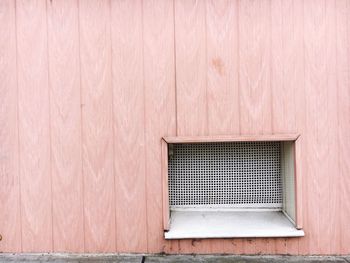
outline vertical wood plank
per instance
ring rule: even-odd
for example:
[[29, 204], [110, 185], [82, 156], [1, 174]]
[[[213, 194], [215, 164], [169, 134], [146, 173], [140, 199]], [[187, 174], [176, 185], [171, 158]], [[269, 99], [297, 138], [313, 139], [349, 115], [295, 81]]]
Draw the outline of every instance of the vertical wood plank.
[[239, 1], [239, 68], [240, 120], [241, 134], [258, 134], [271, 133], [272, 126], [271, 115], [271, 100], [270, 77], [270, 1]]
[[[206, 1], [201, 1], [175, 0], [175, 43], [176, 77], [177, 119], [177, 135], [208, 135], [207, 92], [206, 37]], [[208, 253], [210, 250], [210, 240], [180, 240], [179, 245], [180, 253]]]
[[164, 252], [167, 254], [177, 254], [181, 253], [181, 248], [178, 240], [170, 240], [170, 242], [166, 241], [165, 248], [164, 247]]
[[147, 252], [146, 189], [145, 167], [144, 110], [143, 65], [142, 40], [142, 1], [113, 1], [111, 9], [112, 21], [112, 60], [113, 76], [112, 80], [113, 86], [114, 120], [114, 139], [116, 184], [117, 234], [117, 241], [118, 251], [123, 252]]
[[286, 0], [288, 1], [275, 1], [271, 6], [271, 76], [271, 80], [273, 116], [272, 122], [273, 126], [273, 131], [276, 133], [296, 133], [295, 104], [294, 86], [297, 78], [298, 69], [296, 64], [300, 58], [299, 56], [295, 56], [295, 54], [300, 55], [298, 42], [299, 40], [295, 34], [295, 22], [293, 1]]
[[[298, 101], [302, 100], [297, 89], [303, 89], [303, 45], [302, 16], [303, 10], [300, 1], [286, 0], [288, 1], [274, 1], [271, 7], [271, 77], [272, 99], [273, 133], [302, 133], [298, 126], [297, 113], [298, 109], [304, 105], [298, 105]], [[298, 254], [298, 238], [288, 239], [276, 239], [276, 245], [275, 249], [277, 254]]]
[[205, 1], [191, 0], [175, 0], [175, 26], [176, 70], [177, 119], [177, 135], [204, 135], [208, 133], [207, 94], [207, 80], [206, 76], [207, 72], [206, 57], [206, 15]]
[[[240, 107], [240, 130], [242, 134], [263, 134], [272, 132], [271, 99], [270, 76], [270, 14], [270, 1], [239, 1], [239, 19], [238, 23], [239, 45], [239, 85]], [[244, 241], [244, 253], [249, 254], [253, 254], [257, 251], [264, 253], [268, 245], [268, 241], [264, 239], [248, 239]]]
[[79, 54], [79, 34], [78, 3], [76, 0], [62, 1], [51, 1], [47, 0], [48, 22], [49, 71], [50, 95], [51, 132], [52, 164], [53, 226], [53, 249], [57, 251], [84, 252], [83, 204], [81, 141], [80, 79]]
[[162, 199], [161, 192], [162, 194], [161, 153], [161, 137], [168, 135], [176, 135], [175, 87], [174, 32], [174, 4], [172, 0], [160, 1], [148, 0], [143, 2], [143, 22], [144, 74], [145, 104], [146, 154], [147, 196], [147, 218], [148, 240], [148, 253], [154, 253], [166, 251], [170, 252], [172, 247], [170, 243], [176, 243], [179, 241], [168, 241], [164, 242], [164, 236], [161, 219], [163, 218]]
[[330, 221], [328, 225], [330, 229], [330, 236], [325, 238], [324, 243], [327, 240], [333, 240], [329, 245], [328, 254], [335, 254], [340, 252], [340, 231], [341, 227], [340, 216], [337, 215], [340, 210], [340, 190], [341, 185], [339, 161], [339, 149], [338, 126], [338, 98], [337, 75], [337, 21], [338, 17], [337, 8], [337, 1], [329, 1], [327, 4], [327, 54], [327, 86], [329, 101], [328, 105], [329, 117], [329, 127], [330, 131], [329, 136], [329, 144], [330, 152], [334, 153], [329, 156], [329, 173], [330, 177], [329, 194], [329, 207]]
[[[293, 90], [294, 105], [291, 105], [293, 112], [290, 114], [295, 115], [293, 124], [287, 127], [300, 135], [296, 144], [298, 148], [296, 154], [299, 154], [300, 158], [298, 163], [296, 172], [299, 179], [297, 182], [297, 187], [303, 185], [302, 181], [306, 174], [303, 168], [308, 166], [304, 165], [305, 159], [305, 152], [303, 147], [305, 126], [305, 101], [304, 78], [304, 40], [303, 36], [304, 28], [303, 5], [302, 0], [294, 0], [290, 2], [283, 2], [283, 16], [285, 17], [283, 25], [283, 40], [285, 57], [284, 62], [285, 72], [283, 85]], [[299, 244], [300, 238], [295, 238], [287, 240], [287, 253], [295, 255], [299, 253]], [[303, 200], [302, 191], [301, 187], [297, 189], [297, 200]], [[288, 113], [288, 117], [293, 123], [293, 117]], [[300, 206], [298, 211], [302, 212], [302, 206]], [[298, 205], [302, 203], [298, 201]], [[299, 216], [303, 215], [300, 212]]]
[[[304, 158], [300, 158], [302, 161], [302, 166], [300, 170], [303, 172], [303, 183], [302, 188], [303, 198], [302, 202], [303, 208], [303, 226], [305, 234], [305, 237], [301, 238], [299, 242], [299, 254], [302, 255], [308, 254], [310, 249], [310, 235], [312, 236], [309, 225], [317, 223], [315, 218], [310, 217], [310, 213], [309, 209], [310, 205], [309, 200], [311, 198], [315, 198], [313, 193], [309, 192], [309, 185], [312, 181], [309, 179], [312, 175], [312, 170], [311, 164], [309, 160], [310, 152], [311, 152], [308, 141], [310, 134], [308, 131], [309, 128], [307, 124], [308, 120], [307, 112], [307, 108], [305, 105], [304, 110], [304, 116], [305, 123], [304, 128], [301, 135], [299, 145], [304, 148], [303, 152], [305, 152]], [[306, 62], [309, 61], [306, 44], [309, 27], [306, 26], [306, 24], [310, 24], [311, 17], [309, 16], [310, 10], [308, 12], [309, 7], [307, 8], [304, 1], [302, 1], [303, 8], [304, 26], [303, 39], [304, 37], [304, 95], [304, 104], [308, 103], [308, 85], [307, 77], [309, 76], [309, 72], [307, 70]], [[300, 125], [298, 128], [301, 129]], [[302, 152], [302, 149], [299, 150]]]
[[[321, 252], [324, 246], [320, 243], [321, 235], [329, 236], [329, 228], [325, 227], [325, 221], [329, 221], [329, 214], [323, 214], [323, 207], [328, 207], [328, 202], [329, 190], [323, 188], [323, 184], [329, 186], [328, 165], [328, 128], [327, 93], [326, 54], [326, 15], [325, 1], [304, 1], [304, 7], [305, 27], [305, 78], [306, 112], [307, 144], [308, 152], [307, 159], [309, 171], [306, 181], [308, 196], [308, 205], [306, 213], [308, 223], [305, 226], [307, 231], [308, 241], [308, 248], [307, 253], [316, 254]], [[320, 203], [323, 206], [319, 207]]]
[[[208, 132], [209, 135], [228, 135], [239, 134], [240, 127], [239, 124], [239, 106], [238, 71], [238, 1], [230, 1], [226, 0], [214, 1], [210, 0], [206, 2], [206, 22], [207, 32], [206, 36], [207, 46], [207, 88]], [[228, 239], [216, 239], [211, 241], [211, 253], [242, 253], [241, 246], [242, 242], [238, 240], [233, 241]]]
[[98, 1], [79, 1], [79, 7], [81, 78], [82, 108], [82, 133], [84, 192], [85, 252], [112, 252], [116, 250], [115, 204], [115, 181], [113, 167], [113, 131], [111, 69], [111, 47], [110, 24], [110, 3], [106, 0]]
[[336, 56], [337, 60], [338, 106], [338, 127], [339, 149], [339, 179], [341, 183], [340, 190], [340, 227], [340, 254], [350, 254], [350, 228], [348, 227], [348, 223], [350, 215], [350, 204], [348, 201], [350, 198], [350, 162], [349, 158], [350, 154], [350, 102], [350, 37], [350, 5], [349, 1], [343, 1], [339, 0], [336, 2], [337, 6], [337, 52]]
[[208, 0], [206, 6], [207, 46], [207, 77], [208, 81], [207, 86], [208, 122], [208, 133], [211, 135], [228, 135], [239, 134], [239, 118], [238, 75], [238, 36], [237, 32], [238, 28], [238, 18], [237, 1], [219, 0], [220, 1]]
[[[290, 128], [296, 123], [293, 117], [294, 90], [284, 85], [285, 72], [284, 63], [285, 56], [284, 49], [284, 44], [289, 46], [289, 42], [285, 44], [283, 37], [285, 17], [285, 14], [282, 14], [284, 1], [277, 0], [271, 3], [271, 41], [270, 45], [271, 53], [271, 70], [270, 74], [272, 113], [272, 133], [281, 133], [290, 131], [294, 132], [294, 128]], [[268, 245], [265, 253], [269, 254], [273, 253], [286, 254], [286, 239], [282, 238], [268, 239]]]
[[[285, 76], [285, 65], [284, 61], [286, 54], [284, 49], [285, 39], [283, 38], [285, 15], [283, 12], [283, 6], [286, 1], [282, 1], [276, 0], [271, 5], [271, 72], [270, 76], [272, 99], [272, 129], [273, 133], [294, 132], [295, 119], [293, 114], [294, 104], [294, 89], [284, 85]], [[287, 239], [283, 238], [276, 238], [270, 241], [271, 244], [266, 252], [270, 252], [280, 254], [287, 254]], [[286, 46], [291, 43], [286, 42]], [[288, 11], [291, 12], [291, 7]]]
[[[295, 103], [296, 121], [297, 131], [300, 135], [296, 144], [296, 155], [298, 158], [297, 168], [298, 186], [301, 185], [301, 189], [298, 189], [298, 197], [302, 206], [301, 209], [303, 222], [301, 222], [306, 236], [299, 239], [298, 244], [298, 255], [305, 253], [308, 249], [308, 238], [309, 238], [307, 226], [305, 227], [308, 223], [308, 218], [306, 213], [308, 205], [308, 196], [307, 179], [309, 171], [309, 165], [307, 161], [308, 150], [307, 145], [307, 141], [306, 112], [306, 100], [305, 77], [305, 47], [304, 43], [305, 35], [305, 20], [309, 18], [304, 16], [304, 0], [294, 0], [296, 21], [295, 24], [296, 32], [296, 36], [299, 40], [298, 45], [301, 45], [297, 49], [299, 53], [297, 55], [301, 57], [296, 68], [298, 71], [295, 76], [296, 80], [300, 80], [295, 86]], [[300, 213], [300, 206], [299, 211]]]
[[[336, 54], [337, 47], [336, 44], [336, 6], [335, 0], [326, 1], [325, 11], [326, 35], [325, 45], [326, 69], [325, 106], [327, 113], [327, 118], [324, 125], [325, 129], [327, 129], [326, 140], [327, 146], [325, 150], [324, 159], [320, 162], [327, 161], [327, 169], [320, 181], [322, 182], [320, 190], [322, 193], [319, 202], [322, 206], [319, 208], [320, 218], [320, 230], [322, 234], [320, 236], [320, 254], [330, 254], [332, 246], [337, 244], [340, 239], [337, 234], [339, 225], [338, 220], [339, 216], [335, 216], [339, 210], [335, 210], [339, 201], [338, 193], [337, 189], [340, 187], [339, 182], [339, 170], [337, 136], [338, 131], [337, 94]], [[327, 228], [327, 232], [323, 230]], [[325, 116], [318, 116], [321, 118]]]
[[18, 82], [19, 124], [20, 168], [22, 216], [22, 243], [24, 252], [38, 252], [43, 251], [48, 252], [52, 251], [52, 208], [50, 162], [51, 158], [50, 153], [50, 111], [48, 77], [47, 23], [46, 10], [46, 1], [16, 1], [17, 21]]
[[20, 194], [18, 140], [18, 113], [16, 59], [16, 32], [15, 1], [0, 1], [0, 98], [0, 143], [1, 147], [0, 154], [0, 222], [0, 234], [3, 238], [0, 242], [0, 252], [21, 252], [21, 227]]
[[[330, 131], [329, 136], [330, 151], [333, 152], [329, 159], [330, 170], [332, 175], [330, 179], [330, 189], [329, 212], [331, 216], [331, 220], [329, 224], [330, 228], [330, 235], [328, 240], [334, 240], [330, 243], [329, 254], [340, 254], [341, 238], [341, 216], [337, 215], [341, 211], [340, 206], [341, 201], [340, 197], [341, 193], [340, 189], [342, 184], [341, 180], [339, 162], [339, 151], [338, 122], [339, 124], [338, 115], [338, 102], [337, 57], [337, 35], [338, 29], [337, 24], [337, 20], [339, 16], [337, 10], [338, 1], [331, 1], [332, 6], [330, 14], [332, 19], [328, 25], [327, 30], [328, 37], [327, 38], [327, 58], [330, 62], [327, 67], [328, 75], [328, 80], [327, 82], [329, 95], [329, 107], [328, 109], [330, 113], [329, 124]], [[339, 28], [343, 28], [342, 24]]]

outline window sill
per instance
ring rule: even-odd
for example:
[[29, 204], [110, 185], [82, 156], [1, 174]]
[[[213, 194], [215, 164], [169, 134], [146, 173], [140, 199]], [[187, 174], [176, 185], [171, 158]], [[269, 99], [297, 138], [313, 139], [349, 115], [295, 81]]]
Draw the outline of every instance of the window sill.
[[170, 230], [165, 233], [165, 239], [178, 239], [201, 238], [243, 238], [266, 237], [299, 237], [304, 236], [304, 231], [296, 229], [295, 227], [283, 213], [279, 211], [243, 211], [195, 211], [172, 211], [171, 214]]

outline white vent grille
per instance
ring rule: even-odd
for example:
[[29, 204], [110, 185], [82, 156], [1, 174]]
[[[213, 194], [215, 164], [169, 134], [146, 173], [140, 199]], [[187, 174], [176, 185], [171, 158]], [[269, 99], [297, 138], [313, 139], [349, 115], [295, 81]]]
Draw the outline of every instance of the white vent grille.
[[281, 142], [221, 142], [214, 143], [173, 144], [169, 145], [169, 160], [168, 164], [169, 186], [169, 199], [171, 208], [192, 207], [225, 207], [256, 208], [266, 207], [281, 208], [283, 199], [282, 190], [281, 167]]

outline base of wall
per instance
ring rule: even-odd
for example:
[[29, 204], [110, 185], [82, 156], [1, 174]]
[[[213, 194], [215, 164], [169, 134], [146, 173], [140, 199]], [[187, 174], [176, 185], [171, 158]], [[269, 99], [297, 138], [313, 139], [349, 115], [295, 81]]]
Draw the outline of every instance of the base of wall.
[[80, 263], [89, 262], [98, 262], [117, 263], [121, 262], [136, 263], [156, 263], [179, 262], [224, 262], [228, 263], [233, 262], [270, 262], [274, 263], [281, 262], [320, 262], [350, 262], [350, 256], [291, 256], [245, 256], [233, 255], [235, 256], [227, 255], [152, 255], [130, 254], [65, 254], [61, 253], [47, 254], [0, 254], [0, 262], [6, 263], [9, 262], [24, 262], [28, 263], [41, 262], [82, 262]]

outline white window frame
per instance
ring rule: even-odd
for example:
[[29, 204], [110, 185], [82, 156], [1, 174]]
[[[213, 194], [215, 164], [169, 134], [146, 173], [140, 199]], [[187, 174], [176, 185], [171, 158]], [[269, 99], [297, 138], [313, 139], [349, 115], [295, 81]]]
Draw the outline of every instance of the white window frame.
[[[163, 218], [163, 226], [166, 239], [203, 238], [270, 237], [292, 237], [305, 236], [302, 227], [301, 179], [299, 163], [300, 147], [300, 134], [284, 134], [280, 135], [272, 134], [274, 135], [244, 136], [201, 136], [163, 137], [161, 141], [162, 153]], [[282, 142], [282, 147], [283, 155], [281, 162], [284, 173], [288, 175], [288, 180], [294, 181], [288, 185], [285, 177], [282, 178], [283, 188], [283, 206], [282, 210], [283, 214], [279, 213], [274, 214], [269, 211], [262, 211], [258, 210], [254, 211], [222, 211], [218, 210], [206, 211], [181, 211], [171, 212], [169, 203], [168, 168], [168, 144], [191, 143], [226, 142], [250, 142], [252, 141], [278, 141]]]

